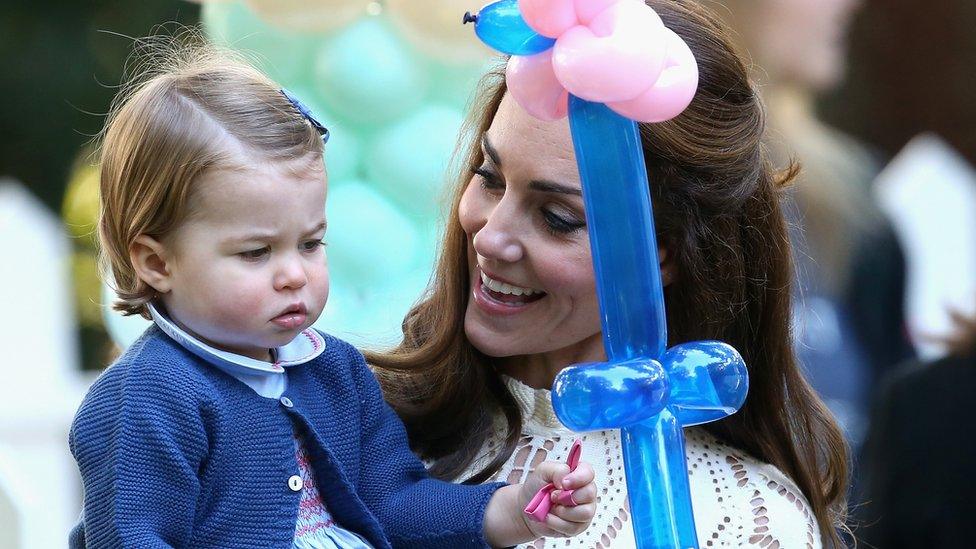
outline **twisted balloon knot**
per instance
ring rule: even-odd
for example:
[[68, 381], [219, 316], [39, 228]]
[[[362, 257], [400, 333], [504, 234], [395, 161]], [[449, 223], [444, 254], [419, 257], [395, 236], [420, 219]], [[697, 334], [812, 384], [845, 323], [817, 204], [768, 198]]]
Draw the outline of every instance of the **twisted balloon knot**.
[[518, 9], [527, 26], [542, 36], [555, 40], [551, 48], [531, 55], [514, 55], [507, 66], [507, 84], [515, 99], [529, 112], [540, 119], [554, 120], [566, 116], [568, 109], [568, 93], [589, 101], [603, 103], [624, 117], [643, 122], [659, 122], [675, 117], [690, 104], [698, 85], [698, 67], [690, 48], [676, 33], [666, 27], [656, 12], [640, 0], [518, 0]]

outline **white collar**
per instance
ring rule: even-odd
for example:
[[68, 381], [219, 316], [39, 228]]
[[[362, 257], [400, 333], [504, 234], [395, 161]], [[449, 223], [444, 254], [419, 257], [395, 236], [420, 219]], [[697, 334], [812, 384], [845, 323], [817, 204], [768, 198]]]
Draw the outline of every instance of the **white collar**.
[[284, 372], [284, 368], [309, 362], [320, 355], [325, 349], [326, 345], [324, 337], [314, 329], [308, 328], [299, 333], [291, 342], [275, 349], [274, 355], [276, 359], [273, 364], [215, 348], [201, 341], [183, 330], [152, 304], [148, 304], [149, 310], [156, 325], [171, 338], [192, 353], [213, 365], [232, 374], [280, 374]]

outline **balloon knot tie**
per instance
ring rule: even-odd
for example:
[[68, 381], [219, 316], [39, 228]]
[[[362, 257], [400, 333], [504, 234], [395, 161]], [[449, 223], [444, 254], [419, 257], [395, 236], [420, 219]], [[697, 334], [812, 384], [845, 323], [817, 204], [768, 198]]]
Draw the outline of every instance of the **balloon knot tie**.
[[463, 15], [462, 24], [473, 23], [477, 23], [478, 18], [478, 14], [473, 14], [469, 11]]

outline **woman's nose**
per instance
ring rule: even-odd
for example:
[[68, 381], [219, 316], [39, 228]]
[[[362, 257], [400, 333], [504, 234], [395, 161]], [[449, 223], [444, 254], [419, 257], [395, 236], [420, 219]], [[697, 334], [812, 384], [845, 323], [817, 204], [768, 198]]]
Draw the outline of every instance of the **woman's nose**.
[[288, 289], [295, 290], [304, 287], [308, 281], [307, 275], [303, 263], [302, 258], [291, 255], [282, 259], [275, 276], [274, 286], [278, 290], [283, 290]]
[[489, 214], [484, 225], [475, 234], [473, 238], [473, 246], [477, 254], [487, 259], [508, 262], [516, 262], [523, 258], [524, 249], [518, 234], [518, 224], [515, 218], [516, 213], [505, 210], [503, 205], [499, 204]]

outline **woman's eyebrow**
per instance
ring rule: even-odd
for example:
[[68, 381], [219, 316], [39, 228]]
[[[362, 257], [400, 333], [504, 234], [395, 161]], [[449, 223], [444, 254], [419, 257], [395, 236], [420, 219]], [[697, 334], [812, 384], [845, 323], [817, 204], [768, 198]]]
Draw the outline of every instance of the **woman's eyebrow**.
[[482, 139], [482, 147], [484, 151], [490, 158], [492, 162], [495, 166], [500, 168], [502, 165], [497, 151], [491, 143], [487, 135], [484, 135]]
[[569, 186], [547, 180], [534, 180], [529, 183], [529, 188], [536, 191], [543, 192], [563, 194], [578, 196], [582, 195], [581, 189], [576, 187]]

